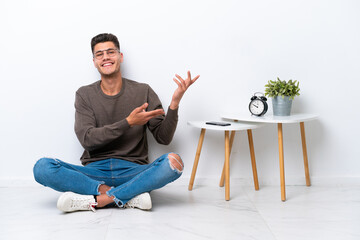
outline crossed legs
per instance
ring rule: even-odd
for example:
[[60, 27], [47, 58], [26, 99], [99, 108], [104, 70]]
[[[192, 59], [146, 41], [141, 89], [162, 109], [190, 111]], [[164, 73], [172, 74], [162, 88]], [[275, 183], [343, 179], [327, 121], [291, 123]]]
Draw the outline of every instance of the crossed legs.
[[[183, 163], [179, 155], [173, 153], [169, 153], [162, 156], [149, 165], [141, 165], [117, 159], [102, 160], [102, 163], [90, 164], [84, 167], [66, 163], [56, 159], [43, 158], [38, 161], [34, 167], [34, 175], [36, 180], [41, 184], [62, 192], [69, 191], [85, 195], [94, 195], [97, 199], [97, 207], [100, 208], [114, 202], [119, 206], [123, 205], [132, 198], [142, 193], [150, 191], [164, 186], [181, 176], [183, 168]], [[104, 165], [113, 166], [114, 162], [120, 166], [115, 173], [112, 168], [106, 167], [107, 171], [104, 171]], [[109, 163], [105, 161], [114, 161]]]

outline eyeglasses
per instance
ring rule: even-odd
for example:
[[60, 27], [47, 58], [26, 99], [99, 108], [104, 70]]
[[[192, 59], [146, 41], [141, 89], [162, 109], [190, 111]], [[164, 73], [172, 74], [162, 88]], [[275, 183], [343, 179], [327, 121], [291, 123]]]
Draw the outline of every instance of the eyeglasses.
[[117, 49], [111, 48], [104, 50], [102, 50], [95, 52], [93, 56], [97, 59], [100, 60], [104, 57], [104, 52], [106, 52], [106, 53], [109, 57], [113, 57], [117, 54], [115, 53], [121, 52]]

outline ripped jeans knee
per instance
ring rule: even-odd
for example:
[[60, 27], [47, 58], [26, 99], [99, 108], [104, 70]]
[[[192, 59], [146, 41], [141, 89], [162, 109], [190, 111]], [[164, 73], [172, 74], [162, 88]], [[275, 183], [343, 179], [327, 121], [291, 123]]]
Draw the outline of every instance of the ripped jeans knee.
[[168, 156], [170, 167], [174, 170], [175, 168], [178, 172], [182, 172], [183, 170], [184, 165], [182, 160], [180, 156], [177, 154], [173, 153], [169, 153]]

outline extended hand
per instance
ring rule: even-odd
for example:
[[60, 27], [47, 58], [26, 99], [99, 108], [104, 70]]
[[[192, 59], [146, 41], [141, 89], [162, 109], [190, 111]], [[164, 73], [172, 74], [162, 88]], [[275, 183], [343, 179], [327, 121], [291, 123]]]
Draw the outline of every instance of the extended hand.
[[197, 75], [195, 78], [191, 79], [191, 74], [189, 70], [187, 73], [187, 77], [185, 80], [181, 78], [178, 74], [175, 74], [176, 78], [173, 78], [174, 82], [178, 85], [178, 87], [175, 91], [173, 95], [171, 105], [170, 103], [170, 108], [173, 109], [173, 110], [178, 108], [180, 101], [187, 90], [200, 76], [201, 75]]
[[165, 114], [163, 109], [158, 109], [151, 111], [146, 112], [145, 110], [148, 106], [148, 103], [144, 103], [143, 105], [139, 107], [134, 109], [126, 119], [128, 122], [130, 126], [138, 125], [142, 125], [146, 124], [149, 120], [157, 116]]

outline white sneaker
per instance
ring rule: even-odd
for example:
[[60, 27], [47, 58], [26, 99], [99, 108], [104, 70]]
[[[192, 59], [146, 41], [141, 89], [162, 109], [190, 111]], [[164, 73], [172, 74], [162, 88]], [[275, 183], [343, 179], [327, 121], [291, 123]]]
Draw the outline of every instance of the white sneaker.
[[144, 210], [149, 210], [152, 208], [152, 204], [150, 194], [147, 192], [145, 192], [133, 198], [127, 202], [124, 206], [124, 208], [138, 208]]
[[59, 198], [57, 202], [57, 208], [62, 211], [65, 212], [71, 212], [85, 210], [90, 210], [94, 212], [95, 212], [95, 207], [97, 204], [93, 195], [82, 195], [71, 192], [64, 192]]

